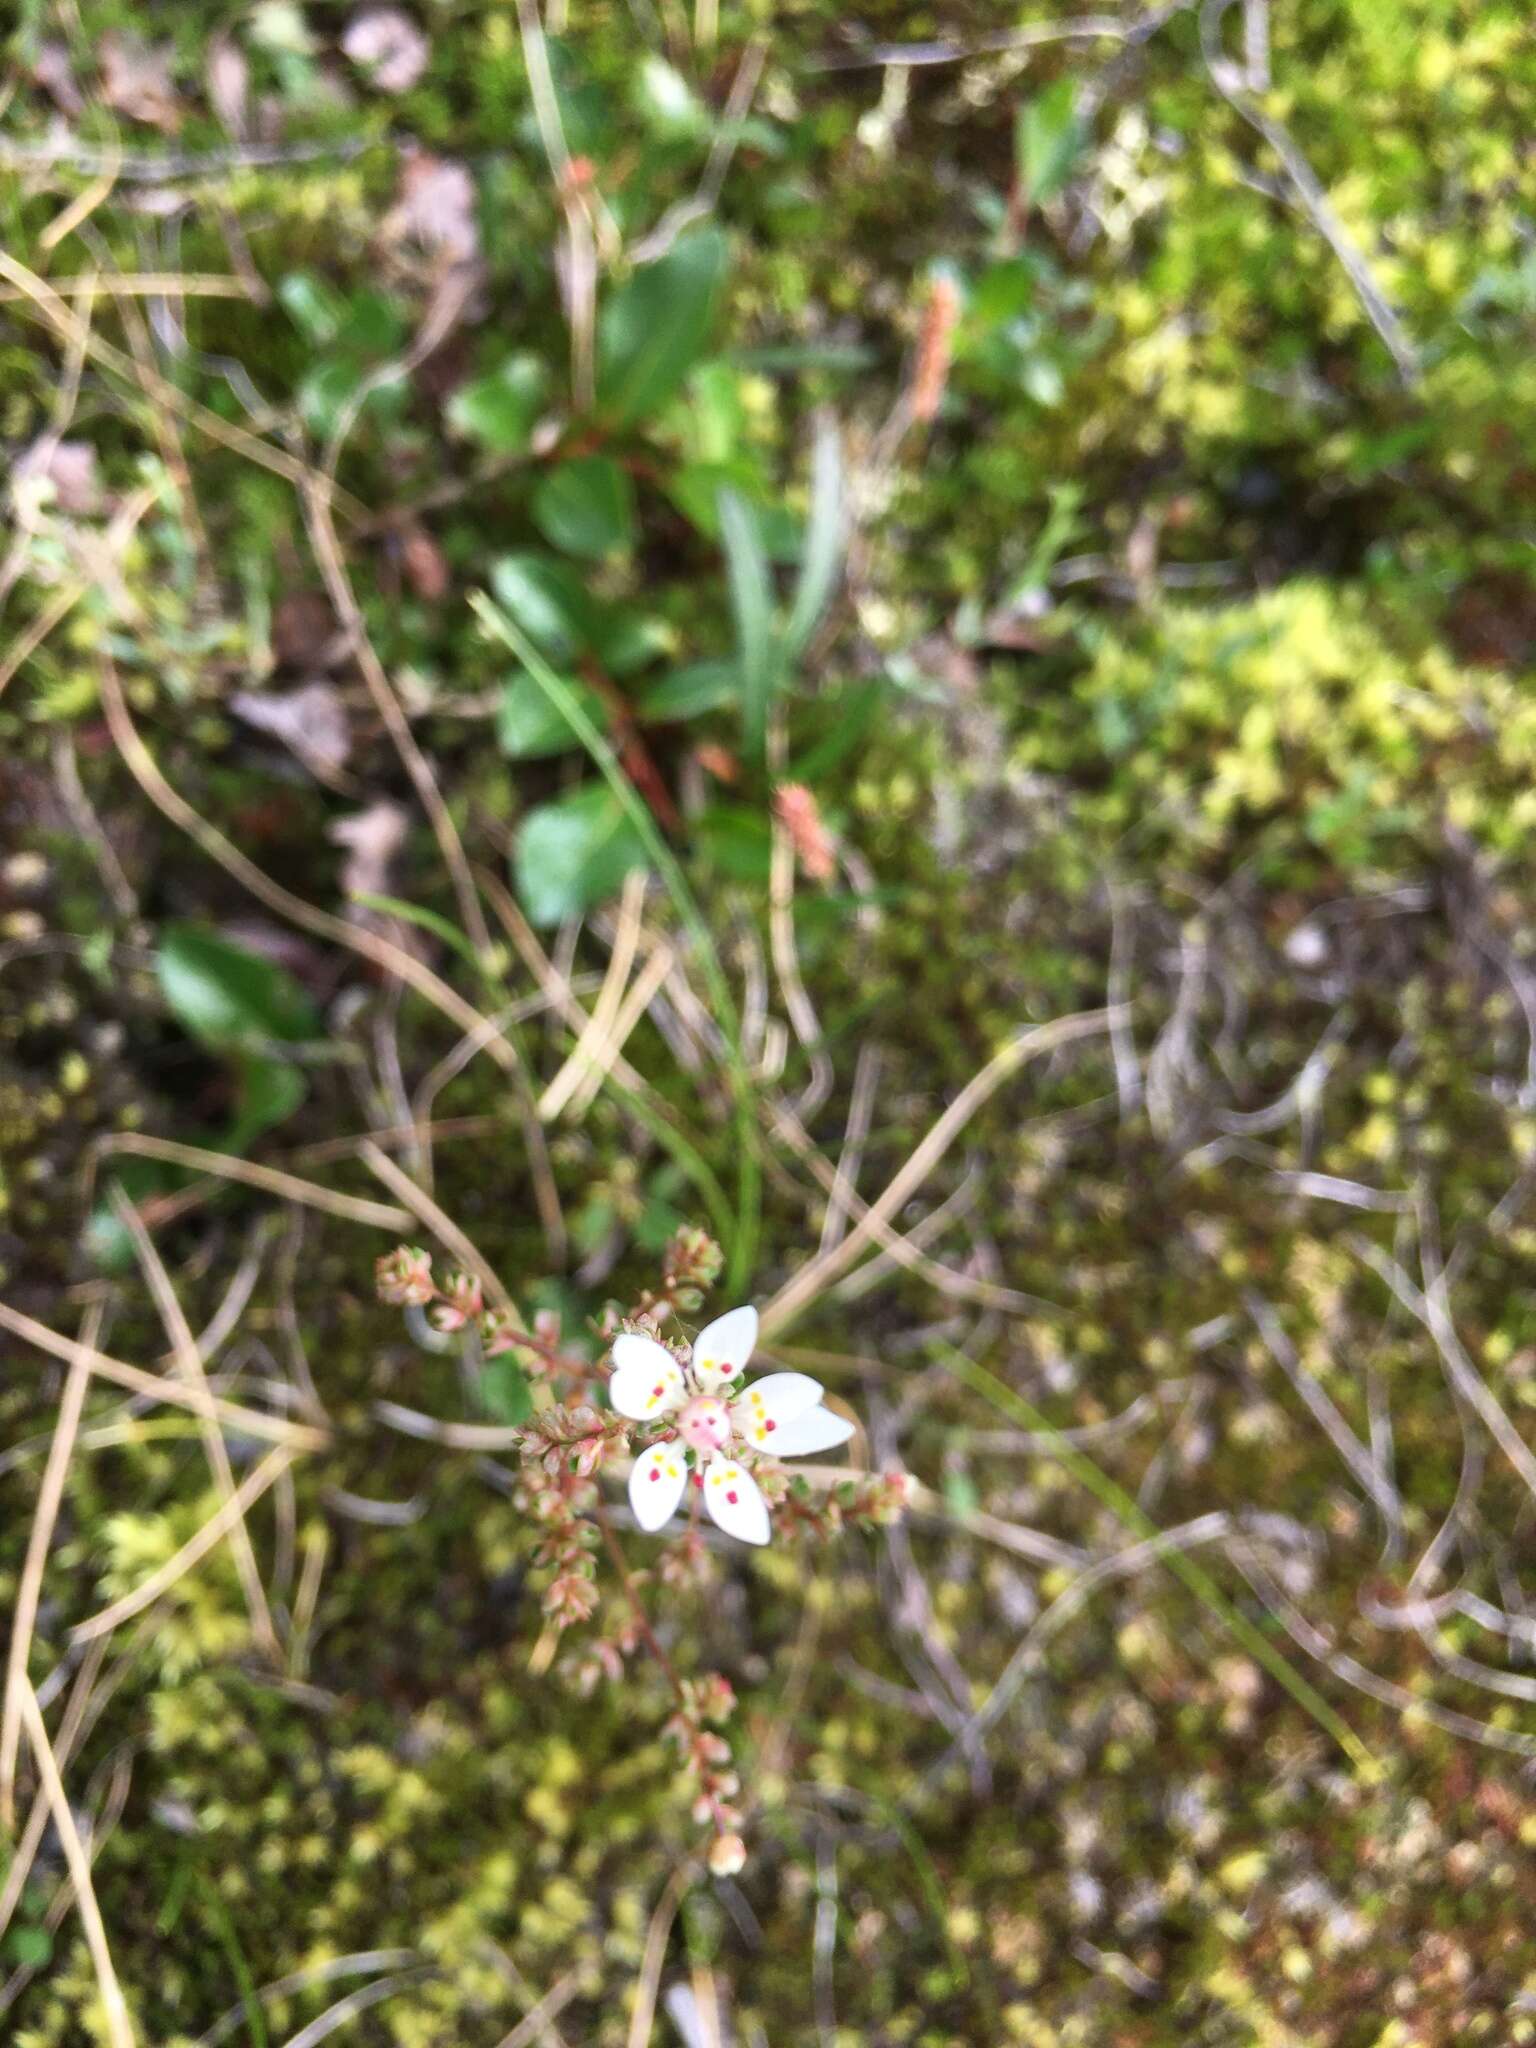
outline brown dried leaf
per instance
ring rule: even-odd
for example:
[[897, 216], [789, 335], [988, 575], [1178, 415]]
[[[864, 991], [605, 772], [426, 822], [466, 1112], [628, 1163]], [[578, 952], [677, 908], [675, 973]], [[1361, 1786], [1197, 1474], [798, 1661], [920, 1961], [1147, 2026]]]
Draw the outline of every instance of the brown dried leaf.
[[289, 590], [274, 607], [271, 629], [271, 641], [274, 658], [281, 667], [311, 668], [327, 665], [339, 632], [335, 615], [325, 594], [314, 587]]
[[53, 502], [59, 512], [72, 517], [88, 517], [103, 510], [103, 495], [98, 477], [96, 453], [91, 443], [75, 440], [54, 440], [46, 434], [25, 451], [16, 463], [12, 478], [17, 482], [43, 478], [53, 487]]
[[362, 811], [336, 821], [328, 829], [328, 837], [346, 850], [340, 877], [342, 892], [347, 895], [389, 895], [391, 866], [406, 836], [409, 819], [403, 807], [389, 799], [378, 799]]
[[318, 779], [332, 780], [346, 764], [353, 748], [350, 718], [340, 694], [331, 683], [315, 681], [284, 693], [237, 692], [230, 700], [230, 710], [245, 723], [282, 742]]
[[206, 86], [209, 102], [227, 132], [238, 140], [247, 140], [249, 131], [249, 65], [244, 53], [236, 43], [227, 36], [219, 35], [211, 43], [206, 68]]
[[342, 38], [341, 47], [346, 57], [362, 71], [375, 89], [392, 94], [407, 92], [422, 76], [431, 53], [429, 44], [409, 16], [397, 7], [383, 6], [366, 9], [354, 18]]
[[405, 577], [415, 595], [425, 602], [438, 603], [447, 595], [451, 581], [448, 564], [441, 548], [426, 528], [415, 521], [402, 530], [399, 541], [401, 566]]
[[62, 113], [74, 118], [84, 111], [85, 101], [76, 82], [68, 50], [65, 44], [59, 41], [47, 41], [40, 45], [32, 64], [32, 75], [37, 85], [47, 92]]
[[181, 125], [184, 113], [171, 78], [172, 52], [170, 44], [151, 46], [142, 37], [126, 31], [110, 31], [101, 38], [98, 55], [103, 96], [109, 106], [124, 115], [167, 132], [175, 132]]
[[431, 252], [442, 254], [455, 263], [473, 261], [479, 250], [475, 186], [465, 165], [422, 152], [409, 159], [402, 168], [398, 198], [386, 224], [398, 235], [409, 237]]

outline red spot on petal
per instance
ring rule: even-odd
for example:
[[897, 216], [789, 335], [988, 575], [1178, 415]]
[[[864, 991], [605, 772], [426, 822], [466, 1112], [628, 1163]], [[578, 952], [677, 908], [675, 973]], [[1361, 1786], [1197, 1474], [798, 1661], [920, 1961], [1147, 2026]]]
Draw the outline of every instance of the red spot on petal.
[[766, 1431], [770, 1432], [776, 1429], [777, 1425], [774, 1420], [770, 1419], [764, 1424]]
[[652, 1465], [649, 1476], [652, 1482], [659, 1479], [661, 1473], [659, 1465]]
[[693, 1484], [701, 1488], [703, 1485], [703, 1480], [702, 1475], [699, 1471], [695, 1470], [692, 1475]]
[[733, 1505], [738, 1503], [738, 1494], [734, 1489], [728, 1492], [726, 1497], [728, 1502]]

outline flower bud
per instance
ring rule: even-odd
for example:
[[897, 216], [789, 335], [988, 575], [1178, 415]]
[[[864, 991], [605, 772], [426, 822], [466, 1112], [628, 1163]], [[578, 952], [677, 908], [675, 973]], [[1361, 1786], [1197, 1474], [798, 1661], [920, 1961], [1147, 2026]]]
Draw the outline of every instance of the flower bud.
[[717, 1877], [734, 1876], [744, 1868], [747, 1858], [746, 1844], [738, 1834], [724, 1834], [716, 1837], [711, 1844], [708, 1853], [708, 1865], [711, 1873]]
[[391, 1305], [401, 1306], [410, 1305], [423, 1306], [432, 1300], [436, 1291], [432, 1278], [430, 1254], [420, 1247], [401, 1246], [377, 1259], [375, 1271], [377, 1291], [381, 1300]]

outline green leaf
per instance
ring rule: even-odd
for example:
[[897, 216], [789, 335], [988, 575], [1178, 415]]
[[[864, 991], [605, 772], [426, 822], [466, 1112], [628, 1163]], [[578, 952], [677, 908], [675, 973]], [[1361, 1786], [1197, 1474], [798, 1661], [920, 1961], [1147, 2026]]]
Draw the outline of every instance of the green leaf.
[[309, 341], [318, 347], [328, 346], [339, 333], [346, 315], [346, 302], [326, 283], [307, 272], [295, 272], [283, 277], [277, 285], [277, 297], [292, 320]]
[[704, 859], [729, 879], [766, 887], [770, 874], [772, 837], [770, 825], [761, 813], [738, 806], [722, 806], [702, 813], [695, 822], [694, 836]]
[[273, 1041], [301, 1042], [321, 1036], [321, 1024], [313, 1005], [298, 984], [282, 968], [205, 928], [190, 924], [167, 925], [155, 957], [156, 971], [165, 1000], [189, 1034], [206, 1045], [219, 1048], [260, 1047]]
[[639, 698], [637, 709], [643, 719], [656, 722], [683, 721], [737, 702], [740, 691], [739, 669], [735, 661], [727, 659], [697, 662], [661, 678]]
[[747, 503], [735, 491], [723, 490], [719, 502], [720, 521], [737, 642], [745, 753], [755, 767], [765, 760], [768, 717], [776, 663], [773, 635], [773, 596], [767, 560], [755, 516]]
[[531, 498], [532, 517], [546, 539], [570, 554], [595, 559], [632, 546], [635, 538], [634, 492], [628, 473], [609, 457], [593, 456], [569, 460], [553, 468], [541, 481]]
[[243, 1053], [238, 1056], [240, 1083], [233, 1119], [220, 1141], [220, 1149], [241, 1155], [259, 1135], [285, 1120], [299, 1108], [308, 1092], [305, 1077], [297, 1066], [259, 1054]]
[[1084, 145], [1086, 130], [1077, 109], [1077, 86], [1072, 76], [1064, 76], [1018, 112], [1015, 136], [1018, 175], [1026, 201], [1033, 206], [1048, 200], [1063, 188]]
[[645, 844], [614, 792], [601, 784], [594, 784], [530, 811], [519, 829], [514, 846], [514, 871], [518, 891], [529, 917], [536, 925], [551, 926], [582, 913], [615, 893], [631, 870], [647, 865]]
[[727, 462], [693, 462], [674, 470], [666, 485], [668, 496], [699, 531], [715, 543], [721, 539], [719, 504], [722, 489], [733, 489], [752, 507], [765, 553], [772, 562], [793, 563], [799, 561], [803, 545], [800, 525], [786, 506], [768, 502], [760, 466], [743, 454]]
[[598, 397], [603, 411], [620, 424], [632, 424], [654, 413], [679, 388], [707, 345], [725, 275], [728, 255], [726, 240], [717, 228], [703, 227], [681, 236], [659, 260], [638, 270], [607, 300], [600, 323]]
[[542, 651], [565, 664], [590, 645], [595, 622], [594, 605], [587, 595], [580, 576], [569, 564], [529, 553], [504, 556], [492, 566], [490, 580], [496, 596], [517, 624]]
[[19, 1968], [40, 1969], [47, 1965], [53, 1955], [53, 1937], [45, 1925], [18, 1925], [12, 1928], [5, 1941], [4, 1952], [7, 1960]]
[[709, 117], [683, 76], [660, 56], [651, 53], [640, 63], [634, 76], [633, 97], [636, 110], [655, 134], [667, 139], [686, 139], [705, 131]]
[[891, 685], [884, 678], [844, 688], [818, 698], [818, 708], [830, 721], [830, 730], [792, 761], [789, 779], [813, 786], [861, 742], [879, 706], [890, 698]]
[[533, 1412], [532, 1394], [526, 1375], [512, 1354], [504, 1354], [486, 1361], [479, 1379], [479, 1393], [485, 1411], [493, 1420], [506, 1425], [518, 1425], [529, 1419]]
[[843, 535], [843, 485], [840, 441], [834, 422], [825, 414], [819, 419], [813, 457], [811, 505], [795, 595], [785, 637], [787, 651], [791, 658], [799, 654], [808, 642], [830, 598], [840, 564]]
[[498, 454], [518, 454], [526, 450], [546, 394], [547, 374], [543, 360], [529, 352], [519, 352], [509, 356], [494, 373], [460, 388], [447, 405], [447, 420], [453, 429]]
[[[353, 357], [338, 357], [317, 364], [302, 380], [297, 395], [298, 410], [305, 424], [316, 434], [327, 435], [333, 432], [352, 404], [368, 373], [368, 367]], [[378, 381], [371, 383], [360, 409], [364, 414], [398, 414], [408, 394], [410, 385], [404, 373], [397, 368]]]
[[[523, 673], [506, 684], [498, 712], [497, 729], [501, 750], [513, 759], [538, 759], [559, 755], [581, 746], [569, 724], [532, 677]], [[577, 679], [566, 678], [569, 687], [577, 694], [589, 718], [601, 730], [608, 725], [608, 710], [599, 694]]]

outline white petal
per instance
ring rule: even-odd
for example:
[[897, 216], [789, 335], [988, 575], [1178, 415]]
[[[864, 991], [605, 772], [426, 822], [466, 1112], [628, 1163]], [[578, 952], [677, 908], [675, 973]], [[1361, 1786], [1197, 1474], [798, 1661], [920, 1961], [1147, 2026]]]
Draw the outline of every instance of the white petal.
[[823, 1395], [822, 1385], [808, 1375], [782, 1371], [749, 1383], [731, 1405], [732, 1429], [752, 1447], [778, 1453], [779, 1447], [778, 1432], [814, 1408]]
[[652, 1420], [680, 1406], [686, 1395], [686, 1385], [681, 1367], [668, 1351], [653, 1338], [625, 1332], [613, 1344], [613, 1369], [607, 1386], [613, 1410], [631, 1419]]
[[769, 1541], [770, 1527], [766, 1504], [755, 1482], [742, 1466], [733, 1460], [716, 1457], [705, 1470], [703, 1490], [706, 1508], [714, 1521], [724, 1532], [750, 1544], [763, 1545]]
[[651, 1446], [635, 1461], [629, 1484], [629, 1497], [636, 1519], [643, 1530], [654, 1531], [668, 1521], [675, 1511], [687, 1483], [687, 1470], [680, 1443], [672, 1441]]
[[730, 1311], [708, 1324], [694, 1341], [691, 1361], [694, 1378], [703, 1392], [715, 1393], [743, 1369], [751, 1355], [757, 1339], [758, 1315], [754, 1307], [745, 1306]]
[[796, 1457], [834, 1448], [848, 1441], [856, 1431], [854, 1423], [818, 1405], [782, 1427], [769, 1438], [767, 1448], [774, 1457]]

